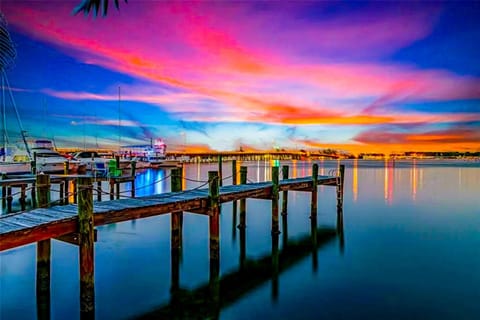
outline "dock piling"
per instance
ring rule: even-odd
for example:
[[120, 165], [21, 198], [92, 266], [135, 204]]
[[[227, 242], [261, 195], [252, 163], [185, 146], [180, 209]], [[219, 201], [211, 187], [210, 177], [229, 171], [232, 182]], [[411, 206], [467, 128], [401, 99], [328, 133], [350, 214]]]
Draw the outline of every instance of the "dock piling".
[[[37, 242], [37, 250], [36, 263], [37, 267], [36, 274], [37, 311], [37, 315], [39, 319], [50, 319], [50, 273], [51, 247], [51, 239], [47, 239]], [[49, 207], [50, 199], [50, 175], [41, 174], [36, 176], [36, 186], [38, 189], [38, 207], [43, 208]]]
[[219, 244], [219, 215], [220, 211], [219, 202], [219, 177], [218, 172], [214, 171], [208, 171], [209, 191], [209, 238], [210, 260], [210, 273], [211, 277], [218, 277], [219, 271], [219, 261], [220, 257]]
[[313, 184], [312, 182], [311, 199], [311, 213], [310, 217], [312, 218], [317, 216], [317, 206], [318, 190], [317, 192], [318, 186], [318, 163], [317, 165], [316, 163], [312, 165], [312, 178]]
[[273, 184], [272, 189], [272, 193], [271, 197], [272, 201], [272, 216], [271, 231], [272, 235], [280, 233], [279, 228], [279, 210], [278, 206], [279, 192], [279, 168], [278, 166], [274, 166], [273, 168], [272, 166], [272, 182]]
[[94, 228], [93, 205], [93, 192], [92, 177], [80, 177], [78, 180], [79, 193], [78, 200], [79, 256], [80, 269], [80, 308], [81, 318], [93, 319], [94, 315]]

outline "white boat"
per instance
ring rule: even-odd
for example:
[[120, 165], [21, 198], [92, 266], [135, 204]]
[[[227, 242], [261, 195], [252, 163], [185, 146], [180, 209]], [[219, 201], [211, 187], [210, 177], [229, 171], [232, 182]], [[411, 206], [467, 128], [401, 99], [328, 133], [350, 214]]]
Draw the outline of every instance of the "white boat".
[[80, 163], [78, 160], [70, 160], [63, 156], [61, 154], [54, 150], [53, 145], [51, 140], [46, 140], [35, 140], [34, 145], [31, 149], [31, 153], [33, 154], [36, 161], [36, 169], [37, 173], [43, 172], [44, 173], [64, 173], [66, 163], [68, 163], [69, 168], [69, 173], [77, 171]]
[[136, 161], [136, 168], [151, 168], [170, 167], [174, 167], [180, 165], [180, 161], [175, 160], [166, 158], [166, 145], [162, 139], [156, 139], [148, 145], [138, 145], [128, 146], [122, 147], [122, 153], [129, 156]]

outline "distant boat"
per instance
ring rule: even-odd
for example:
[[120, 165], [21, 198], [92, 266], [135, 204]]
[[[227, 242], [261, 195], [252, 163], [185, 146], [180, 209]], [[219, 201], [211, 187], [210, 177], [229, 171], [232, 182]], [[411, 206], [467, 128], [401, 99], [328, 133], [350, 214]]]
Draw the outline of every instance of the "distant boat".
[[65, 164], [68, 160], [69, 172], [76, 172], [79, 166], [80, 161], [74, 159], [70, 160], [66, 158], [56, 151], [54, 150], [52, 140], [40, 139], [42, 140], [35, 140], [34, 145], [31, 149], [32, 154], [33, 153], [36, 160], [36, 168], [37, 172], [52, 173], [63, 173]]
[[136, 167], [140, 169], [141, 168], [151, 168], [170, 167], [174, 167], [180, 165], [180, 161], [175, 160], [166, 158], [166, 152], [167, 146], [162, 139], [156, 139], [147, 145], [139, 145], [125, 146], [121, 148], [121, 152], [125, 155], [136, 161]]

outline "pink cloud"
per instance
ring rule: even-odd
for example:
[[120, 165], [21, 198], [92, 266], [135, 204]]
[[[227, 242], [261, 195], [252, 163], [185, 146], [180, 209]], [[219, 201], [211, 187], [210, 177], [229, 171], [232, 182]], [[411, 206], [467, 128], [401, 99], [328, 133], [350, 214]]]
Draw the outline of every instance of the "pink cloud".
[[[298, 7], [292, 14], [290, 6], [274, 6], [265, 12], [253, 11], [248, 3], [237, 3], [227, 6], [220, 3], [162, 2], [147, 3], [133, 2], [104, 19], [91, 19], [80, 16], [71, 16], [72, 3], [46, 3], [41, 6], [25, 2], [7, 3], [5, 10], [11, 24], [20, 31], [38, 39], [52, 43], [84, 62], [94, 64], [139, 78], [148, 80], [154, 84], [181, 89], [181, 93], [161, 92], [125, 95], [121, 98], [158, 105], [170, 112], [180, 114], [188, 120], [254, 121], [285, 124], [354, 124], [409, 123], [416, 117], [418, 121], [444, 121], [451, 115], [399, 114], [389, 108], [389, 115], [385, 116], [385, 106], [406, 101], [438, 101], [480, 98], [480, 79], [458, 75], [442, 70], [423, 70], [410, 66], [368, 62], [332, 62], [336, 56], [357, 50], [364, 53], [375, 52], [372, 56], [383, 56], [423, 38], [431, 32], [438, 9], [404, 11], [402, 15], [389, 10], [376, 15], [371, 11], [354, 12], [342, 17], [334, 16], [315, 22], [300, 19]], [[95, 94], [84, 92], [62, 92], [47, 90], [47, 94], [66, 99], [116, 100], [116, 94]], [[305, 58], [305, 53], [313, 50], [317, 55]], [[346, 105], [345, 99], [358, 100]], [[199, 103], [206, 99], [210, 104]]]

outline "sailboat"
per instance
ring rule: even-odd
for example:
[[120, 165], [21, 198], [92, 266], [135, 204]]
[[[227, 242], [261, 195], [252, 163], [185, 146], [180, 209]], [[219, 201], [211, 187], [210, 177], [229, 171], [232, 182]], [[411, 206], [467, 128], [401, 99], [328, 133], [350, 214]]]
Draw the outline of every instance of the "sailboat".
[[[1, 87], [2, 123], [3, 132], [2, 139], [2, 145], [0, 149], [0, 173], [28, 173], [31, 171], [30, 160], [30, 151], [26, 139], [26, 135], [23, 129], [8, 80], [7, 75], [5, 70], [12, 64], [16, 56], [16, 52], [8, 31], [6, 27], [7, 23], [3, 15], [0, 12], [0, 46], [2, 49], [0, 52], [0, 67]], [[14, 109], [20, 129], [22, 140], [26, 149], [26, 153], [23, 157], [16, 154], [16, 147], [10, 146], [10, 141], [7, 133], [6, 120], [6, 106], [7, 92]]]

